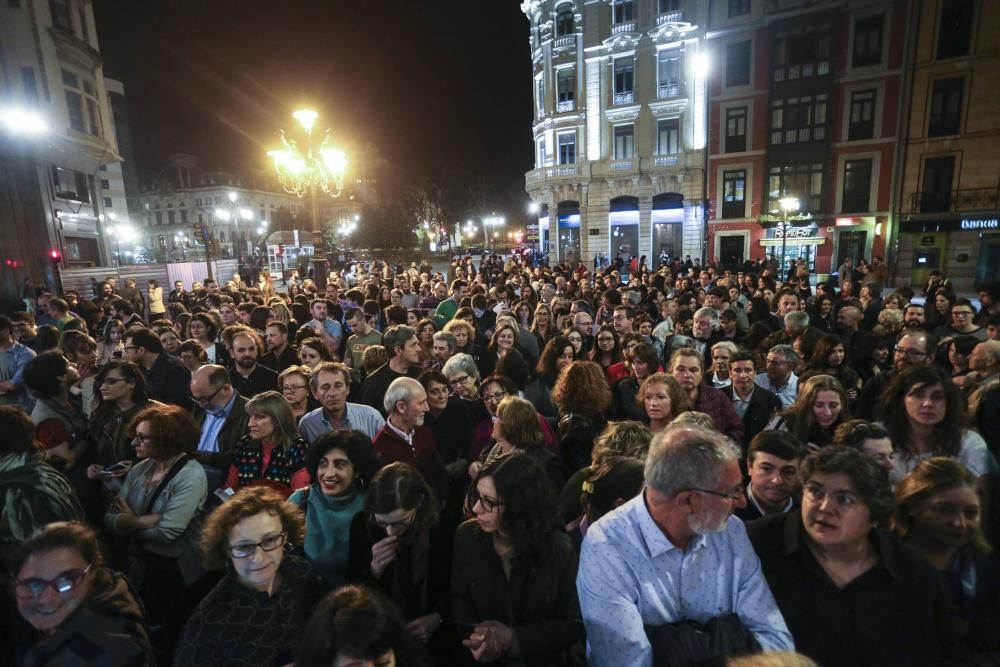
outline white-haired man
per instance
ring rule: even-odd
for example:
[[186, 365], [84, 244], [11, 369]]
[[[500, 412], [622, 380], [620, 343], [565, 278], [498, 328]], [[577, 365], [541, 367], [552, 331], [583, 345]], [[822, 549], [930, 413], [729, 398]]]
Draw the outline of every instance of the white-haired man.
[[682, 426], [669, 429], [655, 438], [645, 464], [645, 487], [641, 494], [608, 514], [590, 528], [582, 545], [577, 587], [588, 639], [588, 663], [596, 665], [624, 665], [648, 667], [654, 664], [654, 650], [646, 628], [687, 621], [703, 624], [714, 618], [734, 613], [765, 650], [792, 650], [793, 641], [764, 577], [742, 521], [732, 516], [734, 508], [747, 504], [739, 466], [740, 450], [727, 438], [715, 432]]
[[440, 499], [445, 497], [446, 470], [439, 455], [434, 437], [429, 428], [423, 425], [425, 415], [429, 410], [426, 392], [417, 380], [407, 377], [395, 379], [389, 386], [384, 397], [384, 407], [387, 414], [386, 423], [374, 438], [373, 444], [382, 466], [397, 462], [406, 463], [419, 470]]

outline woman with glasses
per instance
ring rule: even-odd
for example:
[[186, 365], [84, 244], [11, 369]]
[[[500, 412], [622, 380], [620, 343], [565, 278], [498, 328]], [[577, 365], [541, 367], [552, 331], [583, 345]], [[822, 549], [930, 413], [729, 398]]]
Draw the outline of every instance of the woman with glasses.
[[499, 458], [479, 472], [469, 499], [474, 517], [456, 530], [451, 585], [451, 613], [465, 649], [464, 664], [487, 663], [547, 666], [561, 664], [561, 655], [583, 638], [583, 627], [575, 583], [578, 561], [570, 539], [562, 529], [550, 484], [543, 470], [525, 454], [512, 453]]
[[797, 397], [792, 405], [782, 413], [775, 416], [766, 428], [792, 432], [811, 453], [832, 443], [834, 432], [840, 424], [851, 419], [848, 396], [837, 379], [829, 375], [815, 375], [799, 385]]
[[238, 445], [224, 485], [234, 491], [250, 486], [261, 485], [271, 487], [287, 498], [293, 491], [309, 485], [309, 473], [306, 467], [305, 457], [308, 446], [306, 442], [298, 433], [290, 405], [277, 391], [267, 391], [248, 400], [246, 406], [248, 417], [248, 431]]
[[976, 313], [975, 308], [967, 298], [957, 298], [950, 306], [949, 318], [950, 322], [934, 329], [933, 334], [940, 339], [957, 336], [971, 336], [979, 342], [986, 340], [986, 329], [976, 324], [974, 320]]
[[16, 665], [152, 665], [155, 660], [143, 620], [143, 606], [137, 599], [129, 583], [122, 574], [105, 567], [95, 531], [87, 525], [76, 522], [60, 522], [47, 525], [19, 547], [11, 560], [12, 586], [19, 617], [16, 627], [7, 627], [4, 640], [16, 650]]
[[207, 482], [204, 469], [190, 454], [197, 446], [201, 432], [191, 416], [185, 409], [171, 405], [150, 405], [136, 414], [129, 427], [138, 461], [128, 472], [121, 488], [104, 517], [104, 524], [123, 563], [123, 569], [145, 603], [150, 623], [164, 625], [166, 638], [175, 636], [193, 605], [193, 586], [203, 574], [194, 542], [197, 530], [196, 519], [207, 494]]
[[603, 325], [599, 328], [595, 338], [595, 343], [590, 353], [590, 360], [599, 364], [605, 372], [614, 364], [619, 363], [624, 361], [624, 354], [619, 344], [617, 333], [611, 325]]
[[457, 353], [448, 359], [442, 368], [442, 373], [446, 378], [453, 394], [465, 402], [466, 407], [470, 409], [474, 424], [478, 424], [490, 416], [480, 397], [480, 372], [472, 356], [464, 353]]
[[321, 406], [310, 393], [310, 381], [313, 371], [306, 365], [294, 365], [287, 368], [278, 375], [278, 385], [283, 396], [290, 405], [295, 423], [297, 424], [302, 416]]
[[117, 360], [106, 363], [97, 373], [95, 383], [99, 391], [96, 401], [96, 406], [88, 424], [89, 440], [95, 444], [97, 461], [87, 467], [87, 477], [100, 482], [107, 501], [120, 489], [122, 480], [137, 460], [129, 428], [133, 417], [151, 404], [163, 405], [149, 399], [146, 393], [144, 375], [138, 366], [131, 362]]
[[498, 405], [493, 423], [492, 446], [484, 449], [480, 456], [480, 466], [473, 469], [472, 478], [484, 466], [496, 459], [512, 452], [524, 453], [541, 466], [545, 471], [552, 483], [554, 493], [559, 493], [566, 481], [566, 469], [557, 454], [545, 446], [545, 438], [540, 425], [543, 420], [530, 402], [517, 396], [506, 396]]
[[429, 370], [423, 372], [418, 379], [427, 394], [428, 411], [424, 418], [424, 425], [430, 429], [434, 436], [438, 451], [450, 477], [460, 479], [468, 464], [466, 458], [467, 444], [471, 441], [474, 429], [473, 417], [466, 403], [456, 395], [450, 395], [448, 378], [441, 371]]
[[967, 646], [972, 652], [995, 656], [1000, 650], [1000, 560], [993, 554], [981, 531], [980, 522], [982, 508], [975, 477], [955, 461], [940, 456], [921, 462], [902, 482], [896, 490], [897, 507], [892, 522], [892, 530], [919, 553], [946, 580], [960, 619]]
[[976, 431], [966, 429], [966, 401], [961, 392], [942, 370], [932, 366], [918, 366], [907, 368], [896, 374], [882, 396], [884, 423], [895, 447], [894, 468], [890, 475], [893, 484], [897, 484], [924, 459], [941, 456], [955, 459], [977, 477], [995, 468], [996, 464], [983, 439]]
[[272, 489], [250, 488], [241, 491], [213, 511], [206, 519], [200, 542], [205, 566], [213, 570], [225, 570], [224, 576], [192, 613], [179, 640], [174, 664], [211, 667], [263, 665], [285, 665], [292, 662], [301, 631], [326, 588], [307, 561], [291, 554], [289, 548], [302, 545], [305, 531], [303, 512]]
[[578, 330], [573, 327], [569, 327], [563, 331], [563, 336], [569, 341], [573, 348], [574, 352], [574, 360], [582, 360], [584, 355], [583, 350], [584, 339], [582, 334]]
[[893, 513], [894, 501], [886, 471], [873, 459], [856, 450], [843, 447], [829, 447], [807, 457], [799, 468], [803, 489], [801, 509], [750, 523], [750, 539], [759, 557], [764, 576], [793, 637], [796, 649], [822, 665], [935, 665], [944, 663], [956, 637], [951, 604], [936, 572], [919, 557], [882, 529]]
[[332, 588], [347, 582], [348, 559], [351, 521], [363, 509], [364, 491], [378, 468], [378, 462], [369, 437], [359, 431], [340, 430], [320, 435], [306, 452], [306, 465], [311, 481], [310, 485], [295, 492], [289, 497], [289, 501], [304, 511], [306, 524], [305, 555], [316, 570]]
[[442, 664], [446, 664], [449, 652], [457, 642], [450, 631], [440, 632], [449, 613], [448, 595], [451, 572], [451, 535], [455, 524], [449, 528], [441, 523], [438, 510], [439, 503], [418, 470], [404, 463], [393, 463], [379, 470], [374, 477], [365, 496], [364, 511], [355, 516], [351, 525], [350, 558], [351, 580], [376, 588], [391, 600], [407, 622], [408, 630], [429, 646], [431, 653]]
[[544, 347], [547, 343], [557, 332], [551, 307], [544, 303], [540, 303], [535, 307], [533, 321], [530, 327], [530, 331], [537, 338], [539, 347]]

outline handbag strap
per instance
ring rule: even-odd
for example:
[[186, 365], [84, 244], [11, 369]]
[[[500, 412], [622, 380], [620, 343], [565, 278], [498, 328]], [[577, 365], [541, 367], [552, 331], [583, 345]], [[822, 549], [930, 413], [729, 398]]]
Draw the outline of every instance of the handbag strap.
[[192, 458], [185, 453], [175, 462], [161, 480], [159, 484], [151, 496], [147, 504], [144, 515], [152, 514], [153, 507], [156, 501], [168, 484], [180, 471], [187, 463]]

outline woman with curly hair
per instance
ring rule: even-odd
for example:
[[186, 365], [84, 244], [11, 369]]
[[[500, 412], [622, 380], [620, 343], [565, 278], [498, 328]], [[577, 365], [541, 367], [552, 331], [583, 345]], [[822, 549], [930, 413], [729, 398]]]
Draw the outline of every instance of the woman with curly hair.
[[614, 364], [624, 362], [624, 353], [619, 343], [618, 334], [612, 326], [608, 325], [602, 325], [598, 330], [595, 336], [595, 341], [590, 353], [590, 361], [598, 363], [606, 372], [608, 368]]
[[557, 335], [549, 339], [544, 348], [535, 369], [535, 375], [527, 384], [524, 391], [524, 396], [536, 406], [540, 412], [549, 417], [555, 417], [555, 408], [551, 397], [552, 391], [560, 374], [575, 359], [575, 347], [565, 336]]
[[309, 475], [305, 460], [308, 446], [297, 430], [290, 406], [280, 393], [273, 390], [256, 395], [247, 402], [245, 408], [249, 417], [247, 434], [238, 444], [224, 487], [236, 490], [249, 486], [260, 485], [270, 486], [287, 498], [293, 491], [309, 485]]
[[895, 375], [883, 395], [884, 424], [891, 437], [896, 451], [891, 479], [896, 485], [924, 459], [940, 456], [956, 459], [977, 477], [988, 471], [993, 464], [987, 445], [979, 433], [964, 428], [966, 421], [966, 401], [960, 390], [941, 369], [931, 366], [908, 367]]
[[892, 530], [912, 547], [947, 580], [962, 624], [966, 630], [966, 645], [974, 652], [1000, 651], [1000, 560], [993, 556], [980, 528], [981, 504], [975, 477], [959, 463], [945, 457], [935, 457], [921, 462], [896, 488], [896, 511], [891, 523]]
[[226, 570], [223, 578], [199, 604], [188, 620], [178, 643], [175, 664], [214, 667], [222, 666], [283, 665], [292, 662], [301, 630], [326, 589], [307, 561], [286, 551], [285, 546], [302, 546], [305, 532], [303, 512], [273, 490], [259, 487], [243, 490], [213, 511], [206, 519], [200, 543], [205, 566], [213, 570]]
[[688, 395], [673, 376], [667, 373], [660, 372], [649, 375], [645, 378], [637, 393], [637, 403], [642, 406], [643, 413], [641, 421], [646, 422], [653, 434], [661, 432], [680, 414], [690, 409], [690, 400]]
[[825, 335], [818, 340], [808, 363], [807, 371], [799, 375], [799, 383], [817, 375], [828, 375], [836, 378], [844, 389], [849, 401], [856, 401], [861, 385], [860, 377], [850, 364], [842, 337], [834, 335]]
[[559, 377], [553, 392], [553, 399], [559, 411], [558, 425], [560, 449], [564, 462], [572, 471], [590, 463], [593, 441], [604, 428], [607, 422], [607, 413], [611, 406], [612, 396], [606, 381], [604, 370], [597, 363], [590, 361], [573, 361]]
[[862, 386], [874, 377], [881, 374], [887, 370], [887, 363], [890, 358], [890, 352], [895, 346], [873, 332], [862, 332], [856, 337], [852, 346], [852, 363], [862, 382]]
[[209, 363], [230, 367], [232, 360], [224, 345], [217, 342], [220, 329], [218, 322], [208, 313], [195, 313], [191, 318], [188, 325], [190, 337], [198, 342], [206, 353]]
[[303, 547], [307, 559], [328, 584], [335, 587], [346, 582], [347, 577], [351, 522], [363, 508], [364, 492], [378, 468], [378, 461], [369, 436], [354, 430], [342, 429], [320, 435], [310, 446], [306, 453], [305, 463], [311, 480], [310, 486], [295, 491], [288, 499], [305, 513], [306, 537]]
[[[308, 335], [299, 342], [299, 357], [305, 367], [311, 370], [321, 363], [335, 360], [329, 348], [320, 337]], [[302, 329], [299, 333], [313, 333], [307, 329]]]
[[178, 631], [195, 600], [193, 587], [203, 573], [195, 547], [197, 529], [196, 520], [207, 494], [207, 481], [204, 469], [191, 455], [201, 437], [198, 426], [186, 409], [172, 405], [150, 405], [136, 414], [129, 425], [136, 456], [140, 461], [129, 470], [120, 489], [104, 519], [104, 524], [125, 563], [123, 569], [147, 606], [149, 623], [165, 625], [168, 636]]
[[837, 379], [829, 375], [815, 375], [799, 385], [796, 401], [784, 412], [775, 416], [766, 428], [792, 432], [808, 450], [813, 453], [832, 443], [834, 433], [840, 424], [851, 419], [847, 394]]
[[611, 421], [595, 441], [590, 465], [581, 468], [572, 475], [559, 494], [558, 503], [560, 517], [563, 523], [567, 525], [567, 530], [571, 532], [584, 512], [580, 501], [583, 482], [596, 470], [609, 460], [619, 457], [628, 457], [644, 463], [653, 435], [647, 426], [637, 421]]
[[809, 311], [810, 320], [808, 325], [826, 334], [833, 334], [836, 330], [836, 323], [834, 309], [834, 302], [833, 297], [824, 293], [817, 294]]
[[551, 487], [542, 469], [525, 454], [511, 453], [498, 459], [481, 470], [470, 493], [471, 511], [475, 516], [456, 530], [451, 585], [451, 610], [468, 653], [465, 662], [494, 662], [513, 651], [511, 658], [529, 667], [559, 664], [561, 654], [583, 638], [583, 626], [575, 582], [578, 560], [569, 538], [561, 528]]

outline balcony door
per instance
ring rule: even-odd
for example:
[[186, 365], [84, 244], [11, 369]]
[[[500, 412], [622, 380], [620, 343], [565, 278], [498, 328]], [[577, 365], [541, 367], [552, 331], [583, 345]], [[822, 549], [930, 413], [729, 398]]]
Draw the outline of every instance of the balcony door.
[[920, 198], [920, 213], [929, 213], [946, 212], [950, 209], [955, 162], [955, 156], [925, 158], [923, 177]]

